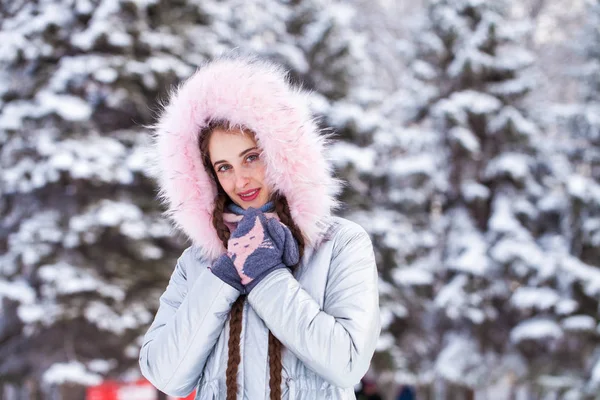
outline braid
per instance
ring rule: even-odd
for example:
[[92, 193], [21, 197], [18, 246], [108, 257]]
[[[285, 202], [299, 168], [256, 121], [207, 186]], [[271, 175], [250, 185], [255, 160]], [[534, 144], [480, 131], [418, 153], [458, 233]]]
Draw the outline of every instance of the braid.
[[227, 244], [230, 237], [230, 232], [228, 228], [223, 221], [223, 214], [228, 198], [225, 192], [220, 190], [215, 201], [214, 209], [212, 217], [212, 222], [215, 229], [219, 238], [223, 243], [226, 248]]
[[[226, 373], [227, 400], [235, 400], [237, 395], [237, 375], [239, 364], [241, 360], [240, 349], [240, 345], [244, 304], [245, 300], [245, 296], [240, 296], [234, 303], [230, 312], [230, 319], [229, 323], [230, 329], [228, 345], [228, 357]], [[230, 235], [229, 230], [223, 220], [223, 211], [228, 198], [225, 192], [219, 189], [219, 193], [216, 199], [212, 217], [212, 221], [218, 235], [226, 248]]]
[[[282, 361], [282, 346], [280, 341], [269, 331], [269, 346], [268, 350], [269, 358], [270, 378], [269, 382], [270, 390], [270, 400], [276, 400], [281, 399]], [[293, 220], [291, 214], [287, 200], [284, 196], [278, 196], [275, 202], [276, 211], [282, 223], [288, 226], [294, 237], [298, 243], [300, 259], [302, 258], [304, 251], [304, 239], [299, 228]], [[292, 267], [293, 271], [298, 267], [299, 263]]]
[[277, 400], [281, 399], [282, 393], [281, 394], [282, 366], [282, 348], [281, 343], [269, 330], [269, 343], [268, 347], [269, 369], [270, 377], [269, 381], [270, 393], [270, 400]]
[[[288, 227], [298, 244], [299, 250], [299, 255], [301, 261], [304, 253], [305, 242], [304, 237], [300, 229], [292, 218], [287, 199], [283, 196], [278, 196], [278, 197], [275, 203], [277, 213], [282, 223]], [[294, 270], [298, 267], [298, 263], [291, 268]]]
[[238, 367], [241, 360], [240, 349], [241, 333], [242, 327], [243, 309], [246, 296], [241, 295], [233, 304], [230, 314], [230, 333], [228, 344], [228, 359], [226, 373], [226, 386], [227, 400], [236, 400], [237, 394], [237, 377]]

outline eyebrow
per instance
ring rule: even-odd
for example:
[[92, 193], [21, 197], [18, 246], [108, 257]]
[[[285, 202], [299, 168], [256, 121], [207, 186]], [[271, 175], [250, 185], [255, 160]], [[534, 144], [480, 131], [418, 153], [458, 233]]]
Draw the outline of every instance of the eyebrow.
[[[255, 150], [259, 148], [255, 146], [255, 147], [250, 148], [243, 151], [239, 154], [239, 157], [241, 157], [245, 155], [247, 153], [253, 150]], [[220, 160], [213, 163], [213, 166], [215, 166], [220, 163], [224, 163], [228, 161], [224, 160]]]

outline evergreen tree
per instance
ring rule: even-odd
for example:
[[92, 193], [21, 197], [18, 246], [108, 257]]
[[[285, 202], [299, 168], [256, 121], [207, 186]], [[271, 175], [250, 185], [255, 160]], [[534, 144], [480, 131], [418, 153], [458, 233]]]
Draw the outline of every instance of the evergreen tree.
[[600, 349], [596, 339], [600, 328], [598, 316], [600, 289], [600, 120], [600, 34], [600, 1], [591, 0], [586, 2], [584, 27], [578, 34], [579, 40], [573, 42], [574, 51], [583, 56], [584, 62], [579, 75], [581, 86], [579, 102], [572, 104], [559, 104], [553, 108], [553, 115], [561, 140], [556, 143], [555, 153], [563, 168], [563, 190], [560, 204], [564, 211], [562, 226], [563, 235], [560, 245], [572, 258], [567, 267], [569, 274], [562, 278], [564, 290], [571, 295], [573, 303], [572, 316], [563, 321], [563, 328], [569, 331], [569, 350], [578, 357], [572, 357], [574, 366], [571, 375], [575, 377], [565, 389], [585, 398], [594, 398], [600, 389]]
[[[149, 104], [170, 84], [189, 75], [194, 69], [172, 52], [183, 51], [183, 42], [174, 36], [160, 33], [170, 13], [155, 13], [161, 4], [105, 1], [42, 1], [2, 3], [1, 35], [3, 42], [0, 94], [0, 179], [2, 228], [0, 232], [0, 293], [2, 317], [0, 324], [0, 381], [21, 384], [27, 379], [39, 385], [70, 381], [82, 384], [98, 383], [103, 376], [120, 373], [137, 364], [139, 336], [151, 320], [155, 301], [170, 273], [176, 250], [181, 248], [182, 240], [171, 238], [169, 225], [162, 219], [154, 198], [154, 188], [144, 170], [148, 161], [144, 148], [149, 138], [142, 125], [153, 121]], [[202, 16], [197, 12], [185, 14], [197, 21]]]
[[[385, 136], [388, 144], [378, 152], [378, 159], [389, 166], [390, 173], [381, 178], [389, 213], [384, 222], [386, 237], [376, 245], [391, 241], [383, 275], [387, 282], [384, 300], [396, 298], [396, 312], [389, 313], [386, 334], [392, 367], [400, 370], [396, 375], [397, 381], [427, 383], [438, 376], [446, 380], [446, 394], [452, 398], [462, 391], [489, 387], [508, 375], [516, 383], [530, 384], [534, 390], [552, 392], [551, 376], [589, 377], [595, 347], [592, 341], [581, 341], [580, 322], [588, 328], [597, 322], [577, 291], [594, 297], [597, 274], [590, 260], [570, 251], [566, 239], [572, 233], [568, 227], [569, 210], [564, 207], [568, 162], [555, 153], [551, 133], [542, 131], [523, 101], [536, 84], [531, 69], [535, 57], [519, 44], [524, 24], [508, 19], [509, 3], [459, 0], [431, 0], [422, 26], [416, 35], [415, 57], [401, 95], [414, 94], [414, 102], [402, 114], [412, 125], [410, 129], [397, 129], [395, 135]], [[568, 389], [581, 388], [581, 382], [573, 378]]]
[[[584, 221], [573, 221], [573, 211], [578, 209], [572, 201], [565, 203], [565, 193], [573, 192], [575, 184], [565, 172], [570, 164], [555, 151], [552, 133], [542, 131], [525, 105], [526, 96], [535, 86], [530, 67], [534, 61], [534, 57], [517, 43], [520, 25], [506, 19], [509, 3], [458, 1], [433, 1], [429, 11], [435, 34], [424, 43], [433, 43], [423, 60], [437, 59], [433, 69], [441, 67], [431, 80], [439, 89], [439, 95], [423, 108], [442, 138], [447, 154], [448, 188], [444, 193], [443, 210], [445, 221], [443, 271], [437, 276], [447, 283], [435, 296], [434, 302], [438, 310], [437, 318], [444, 335], [444, 347], [437, 359], [436, 368], [442, 377], [457, 385], [474, 388], [489, 386], [510, 372], [516, 383], [528, 383], [537, 393], [583, 389], [597, 345], [585, 338], [596, 326], [597, 299], [590, 301], [597, 293], [598, 273], [592, 260], [573, 248], [571, 238], [577, 226], [585, 226]], [[465, 351], [471, 356], [466, 360], [453, 365]], [[453, 352], [457, 357], [444, 357]]]

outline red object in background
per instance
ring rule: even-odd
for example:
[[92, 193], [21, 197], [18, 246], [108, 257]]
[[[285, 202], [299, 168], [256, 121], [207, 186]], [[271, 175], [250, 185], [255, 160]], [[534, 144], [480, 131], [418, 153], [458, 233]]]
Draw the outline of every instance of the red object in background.
[[[86, 396], [86, 400], [158, 400], [158, 391], [150, 382], [145, 379], [141, 379], [133, 382], [105, 381], [99, 385], [87, 388]], [[185, 398], [177, 398], [169, 396], [166, 398], [169, 400], [193, 400], [195, 395], [195, 391]]]

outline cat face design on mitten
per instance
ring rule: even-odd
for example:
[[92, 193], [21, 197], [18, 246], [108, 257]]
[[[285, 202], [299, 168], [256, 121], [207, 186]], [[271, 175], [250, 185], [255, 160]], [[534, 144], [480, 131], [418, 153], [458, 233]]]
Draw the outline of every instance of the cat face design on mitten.
[[273, 243], [267, 238], [265, 238], [265, 233], [258, 215], [254, 219], [252, 228], [246, 233], [240, 237], [236, 238], [230, 238], [228, 249], [228, 254], [232, 260], [242, 279], [242, 284], [246, 284], [253, 279], [249, 277], [244, 273], [244, 265], [249, 256], [259, 248], [264, 248], [273, 249], [274, 247]]

